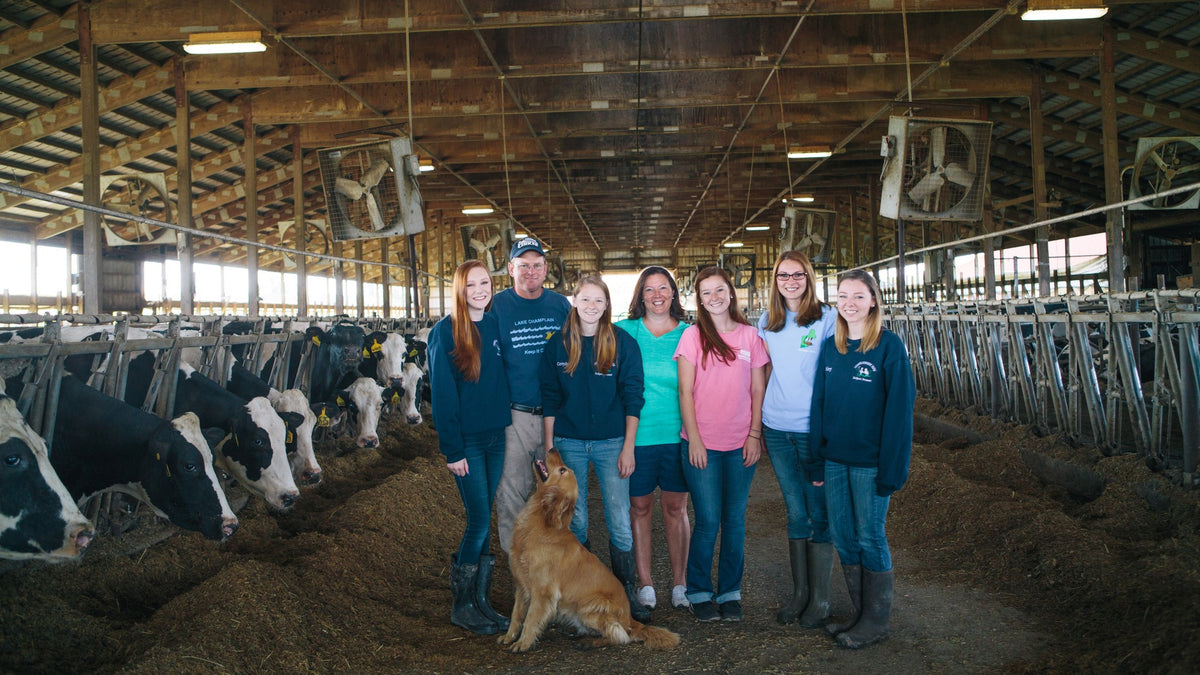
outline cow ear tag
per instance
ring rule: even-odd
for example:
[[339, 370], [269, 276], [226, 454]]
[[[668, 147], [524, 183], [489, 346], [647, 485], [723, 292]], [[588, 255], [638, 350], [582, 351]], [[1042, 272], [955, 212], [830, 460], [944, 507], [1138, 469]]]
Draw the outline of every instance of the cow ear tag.
[[398, 404], [400, 401], [400, 394], [397, 392], [393, 392], [392, 396], [391, 397], [391, 403], [394, 404]]
[[323, 408], [321, 413], [318, 417], [318, 427], [326, 427], [330, 426], [330, 419], [326, 413], [326, 412]]
[[370, 358], [371, 356], [370, 351], [365, 346], [362, 351], [362, 354], [363, 358]]
[[419, 354], [415, 348], [409, 351], [408, 354], [411, 357], [415, 357]]
[[378, 353], [382, 351], [382, 345], [377, 341], [373, 341], [373, 342], [370, 348], [371, 352]]
[[[171, 475], [170, 468], [168, 464], [164, 463], [164, 468], [168, 477], [172, 476]], [[156, 460], [161, 461], [161, 453], [156, 453]]]
[[319, 336], [315, 335], [311, 337], [311, 339], [312, 343], [317, 346], [320, 346], [320, 340]]
[[285, 443], [294, 443], [295, 441], [294, 433], [289, 430], [285, 439]]
[[339, 395], [336, 399], [335, 403], [340, 407], [342, 407], [346, 406], [344, 399], [340, 396]]

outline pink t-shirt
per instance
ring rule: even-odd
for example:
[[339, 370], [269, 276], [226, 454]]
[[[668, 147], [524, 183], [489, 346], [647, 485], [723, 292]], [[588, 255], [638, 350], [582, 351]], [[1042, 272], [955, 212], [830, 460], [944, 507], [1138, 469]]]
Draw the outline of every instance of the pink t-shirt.
[[[703, 354], [698, 327], [693, 325], [684, 331], [673, 358], [684, 358], [696, 367], [694, 384], [692, 391], [697, 422], [702, 440], [706, 448], [719, 451], [730, 451], [742, 448], [749, 432], [751, 421], [751, 393], [752, 369], [767, 365], [769, 358], [762, 341], [754, 327], [741, 324], [731, 333], [722, 335], [723, 340], [735, 349], [737, 357], [728, 364], [711, 356], [701, 365]], [[689, 440], [685, 429], [680, 432], [683, 440]]]

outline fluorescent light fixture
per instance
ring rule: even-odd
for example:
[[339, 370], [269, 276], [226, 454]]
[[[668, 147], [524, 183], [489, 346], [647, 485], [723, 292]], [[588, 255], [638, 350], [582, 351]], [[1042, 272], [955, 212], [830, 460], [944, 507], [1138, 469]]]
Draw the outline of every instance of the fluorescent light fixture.
[[528, 237], [529, 235], [526, 233], [515, 233], [514, 235], [514, 239], [523, 239]]
[[794, 203], [810, 203], [814, 201], [814, 197], [811, 195], [804, 194], [806, 195], [796, 195], [791, 198], [783, 198], [782, 203], [786, 204], [790, 201]]
[[494, 211], [493, 207], [489, 205], [472, 205], [462, 207], [462, 214], [467, 215], [484, 215], [493, 213]]
[[189, 36], [188, 40], [183, 46], [184, 51], [190, 54], [205, 55], [262, 52], [266, 50], [266, 46], [261, 40], [261, 31], [237, 31], [228, 32], [195, 33]]
[[813, 159], [831, 157], [832, 151], [826, 146], [801, 146], [789, 148], [787, 156], [790, 159]]
[[1094, 19], [1104, 16], [1109, 9], [1099, 0], [1029, 0], [1027, 7], [1021, 18], [1026, 21], [1055, 20]]
[[770, 227], [767, 225], [750, 225], [745, 228], [746, 231], [769, 231]]
[[435, 171], [434, 165], [431, 159], [421, 159], [419, 163], [419, 172], [423, 173]]
[[739, 248], [744, 246], [743, 242], [737, 241], [724, 242], [723, 246], [727, 248]]

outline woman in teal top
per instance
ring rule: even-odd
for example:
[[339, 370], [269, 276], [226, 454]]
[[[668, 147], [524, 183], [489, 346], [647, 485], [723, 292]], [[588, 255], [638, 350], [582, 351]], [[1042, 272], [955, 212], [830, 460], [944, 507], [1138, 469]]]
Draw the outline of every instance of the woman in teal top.
[[657, 604], [651, 573], [651, 517], [655, 488], [661, 488], [660, 499], [673, 578], [672, 605], [682, 610], [689, 607], [686, 597], [686, 571], [690, 537], [690, 526], [687, 510], [687, 485], [684, 478], [680, 445], [681, 418], [679, 408], [677, 369], [673, 354], [686, 326], [676, 283], [668, 270], [658, 266], [650, 266], [641, 271], [628, 312], [629, 318], [616, 324], [635, 338], [642, 351], [645, 401], [640, 418], [653, 423], [639, 425], [636, 437], [635, 456], [636, 467], [630, 479], [630, 512], [637, 572], [640, 586], [637, 599], [650, 610]]

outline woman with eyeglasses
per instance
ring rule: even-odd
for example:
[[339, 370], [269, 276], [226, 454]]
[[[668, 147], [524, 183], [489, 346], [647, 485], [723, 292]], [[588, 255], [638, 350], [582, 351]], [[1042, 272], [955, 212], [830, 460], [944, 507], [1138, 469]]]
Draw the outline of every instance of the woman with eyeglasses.
[[[726, 270], [709, 266], [696, 274], [697, 323], [685, 330], [675, 354], [678, 370], [685, 475], [692, 498], [696, 522], [689, 549], [687, 569], [687, 598], [697, 621], [742, 621], [741, 586], [744, 570], [745, 518], [751, 484], [762, 449], [761, 409], [766, 383], [764, 368], [769, 360], [760, 337], [739, 310], [733, 284]], [[716, 588], [712, 580], [712, 565], [719, 531], [721, 539]]]
[[842, 647], [858, 649], [887, 638], [893, 599], [893, 568], [885, 527], [891, 495], [907, 481], [911, 456], [915, 386], [911, 365], [904, 343], [896, 334], [883, 328], [879, 288], [873, 276], [857, 269], [841, 275], [837, 292], [838, 315], [834, 338], [822, 346], [814, 385], [810, 428], [813, 463], [805, 470], [811, 482], [825, 484], [831, 534], [838, 553], [855, 613], [845, 622], [825, 626]]
[[777, 613], [777, 620], [785, 625], [798, 620], [803, 627], [819, 628], [829, 616], [829, 596], [833, 557], [823, 486], [813, 484], [801, 468], [810, 460], [809, 420], [813, 383], [822, 344], [834, 333], [837, 311], [816, 297], [813, 266], [805, 255], [797, 251], [786, 251], [779, 256], [774, 266], [774, 285], [769, 294], [768, 309], [759, 319], [758, 329], [772, 361], [767, 367], [767, 387], [763, 405], [763, 438], [786, 504], [788, 543], [793, 590], [790, 598]]
[[615, 324], [636, 339], [641, 351], [645, 386], [642, 416], [654, 424], [639, 424], [635, 448], [636, 467], [630, 479], [630, 513], [639, 586], [638, 599], [647, 608], [654, 609], [657, 602], [651, 571], [651, 519], [655, 489], [659, 488], [665, 535], [673, 579], [671, 605], [677, 609], [689, 608], [686, 596], [686, 571], [690, 529], [687, 507], [687, 488], [679, 442], [682, 423], [680, 418], [677, 367], [673, 355], [681, 337], [687, 326], [676, 283], [668, 270], [658, 266], [649, 266], [642, 271], [636, 283], [627, 318]]

